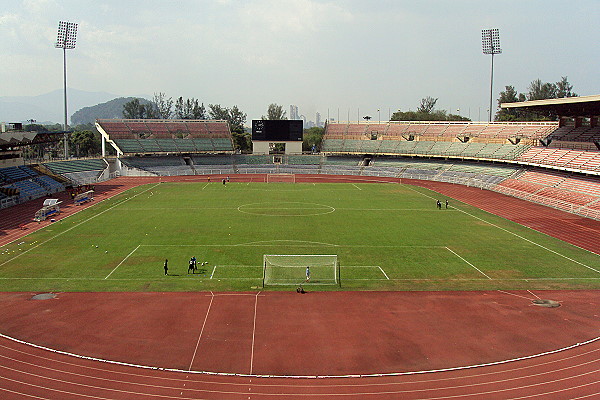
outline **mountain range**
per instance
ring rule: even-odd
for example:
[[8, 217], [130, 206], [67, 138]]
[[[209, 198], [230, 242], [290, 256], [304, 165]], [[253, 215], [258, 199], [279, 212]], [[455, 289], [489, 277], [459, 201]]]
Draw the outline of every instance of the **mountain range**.
[[[0, 121], [7, 122], [26, 122], [32, 119], [40, 124], [59, 123], [64, 123], [64, 101], [62, 89], [58, 89], [51, 92], [36, 96], [0, 96]], [[105, 92], [90, 92], [72, 88], [68, 88], [67, 95], [69, 116], [71, 120], [75, 112], [83, 108], [97, 105], [118, 98], [123, 97], [117, 95]], [[108, 116], [105, 118], [119, 117], [118, 116]], [[139, 96], [137, 97], [148, 98], [147, 96]], [[102, 118], [106, 116], [98, 116], [98, 118]], [[75, 121], [69, 121], [70, 124]]]

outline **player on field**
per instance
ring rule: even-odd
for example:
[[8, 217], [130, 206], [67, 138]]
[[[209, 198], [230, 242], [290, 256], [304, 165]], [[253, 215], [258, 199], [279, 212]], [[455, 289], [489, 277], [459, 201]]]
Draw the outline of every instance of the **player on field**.
[[168, 259], [165, 259], [164, 266], [164, 274], [167, 275], [168, 275]]
[[310, 281], [310, 270], [309, 266], [307, 266], [306, 271], [306, 280], [307, 282]]

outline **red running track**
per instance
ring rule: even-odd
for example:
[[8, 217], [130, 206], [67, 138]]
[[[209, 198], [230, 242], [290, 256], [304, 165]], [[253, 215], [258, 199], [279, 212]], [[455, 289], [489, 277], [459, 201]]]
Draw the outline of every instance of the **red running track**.
[[[491, 292], [352, 292], [295, 294], [287, 292], [241, 293], [65, 293], [52, 300], [39, 301], [29, 300], [31, 293], [6, 293], [0, 299], [7, 311], [1, 315], [0, 326], [11, 336], [70, 353], [152, 367], [144, 368], [76, 357], [23, 344], [2, 336], [0, 340], [0, 398], [74, 399], [79, 398], [110, 399], [166, 398], [203, 399], [343, 398], [372, 399], [441, 399], [454, 398], [507, 399], [530, 398], [549, 399], [592, 398], [600, 393], [599, 292], [559, 291], [543, 292], [544, 297], [560, 300], [562, 307], [552, 309], [533, 306], [530, 300], [540, 293], [495, 291]], [[319, 378], [256, 376], [249, 375], [311, 375], [316, 373], [349, 376]], [[236, 375], [194, 373], [189, 370], [231, 373]], [[347, 374], [370, 374], [360, 377]]]

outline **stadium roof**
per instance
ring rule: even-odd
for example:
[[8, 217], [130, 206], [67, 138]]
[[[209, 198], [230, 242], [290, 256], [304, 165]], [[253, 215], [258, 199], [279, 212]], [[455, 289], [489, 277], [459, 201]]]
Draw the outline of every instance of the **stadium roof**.
[[8, 132], [0, 133], [0, 150], [6, 150], [13, 147], [25, 146], [28, 145], [42, 143], [54, 142], [62, 139], [64, 132], [16, 132], [10, 131]]
[[562, 98], [555, 99], [539, 100], [509, 103], [503, 103], [499, 106], [504, 109], [517, 108], [522, 108], [529, 111], [554, 114], [561, 116], [573, 117], [582, 116], [596, 116], [600, 115], [600, 95], [587, 96]]

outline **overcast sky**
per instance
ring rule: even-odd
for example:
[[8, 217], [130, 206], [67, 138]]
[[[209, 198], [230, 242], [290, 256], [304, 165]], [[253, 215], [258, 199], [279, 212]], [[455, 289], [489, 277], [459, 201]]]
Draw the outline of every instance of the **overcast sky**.
[[163, 92], [170, 97], [194, 97], [207, 104], [235, 105], [248, 114], [248, 121], [265, 114], [269, 103], [282, 104], [289, 115], [289, 104], [297, 104], [302, 114], [312, 121], [316, 110], [326, 117], [355, 120], [365, 115], [386, 121], [390, 111], [416, 109], [421, 98], [431, 96], [439, 99], [436, 107], [484, 121], [489, 102], [490, 57], [481, 53], [481, 29], [500, 28], [502, 54], [495, 57], [494, 98], [507, 85], [514, 85], [519, 92], [525, 92], [530, 81], [539, 78], [546, 82], [555, 82], [566, 75], [579, 95], [600, 94], [598, 39], [600, 35], [600, 0], [507, 0], [502, 2], [482, 0], [216, 0], [146, 1], [136, 0], [105, 1], [79, 0], [3, 0], [0, 12], [0, 96], [39, 95], [62, 87], [62, 51], [54, 47], [59, 20], [79, 23], [76, 49], [68, 51], [68, 86], [87, 91], [101, 91], [126, 96]]

